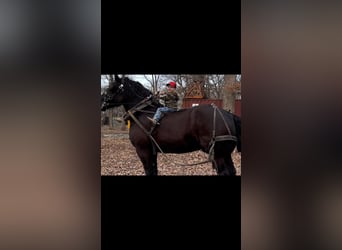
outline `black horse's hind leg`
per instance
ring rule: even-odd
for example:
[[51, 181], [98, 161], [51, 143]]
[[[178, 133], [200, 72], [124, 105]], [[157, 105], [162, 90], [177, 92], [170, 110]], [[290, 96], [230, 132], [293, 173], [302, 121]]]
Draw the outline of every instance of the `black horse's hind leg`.
[[140, 149], [136, 149], [136, 151], [143, 165], [145, 173], [148, 176], [158, 175], [157, 162], [157, 154], [153, 154], [153, 150], [151, 149], [145, 149], [147, 148], [142, 149], [138, 148]]
[[[217, 168], [216, 170], [218, 175], [226, 175], [235, 176], [236, 174], [236, 170], [234, 166], [234, 164], [231, 157], [231, 153], [232, 153], [235, 147], [235, 144], [230, 142], [231, 141], [225, 141], [223, 142], [216, 142], [214, 150], [214, 159], [216, 163]], [[215, 166], [213, 162], [213, 167]]]

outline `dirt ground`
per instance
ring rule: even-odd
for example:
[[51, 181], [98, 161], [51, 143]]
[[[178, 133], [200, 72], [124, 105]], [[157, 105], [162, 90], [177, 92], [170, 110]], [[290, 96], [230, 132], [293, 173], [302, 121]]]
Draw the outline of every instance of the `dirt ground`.
[[[139, 159], [134, 148], [128, 138], [128, 132], [121, 130], [114, 130], [104, 126], [101, 131], [101, 175], [145, 175], [142, 164]], [[158, 175], [216, 175], [211, 163], [207, 163], [194, 166], [182, 166], [177, 163], [190, 164], [205, 161], [208, 159], [208, 155], [201, 151], [190, 152], [192, 153], [178, 154], [158, 154]], [[241, 154], [235, 151], [232, 154], [233, 161], [237, 171], [237, 175], [241, 175]]]

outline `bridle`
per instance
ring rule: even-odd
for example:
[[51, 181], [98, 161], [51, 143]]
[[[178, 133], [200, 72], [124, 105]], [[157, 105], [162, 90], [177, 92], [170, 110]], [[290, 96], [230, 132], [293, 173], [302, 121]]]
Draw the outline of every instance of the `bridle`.
[[117, 95], [122, 93], [124, 91], [123, 84], [121, 83], [118, 88], [115, 92], [116, 93], [107, 93], [106, 91], [105, 96], [106, 97], [104, 101], [106, 102], [111, 99], [112, 99], [117, 96]]

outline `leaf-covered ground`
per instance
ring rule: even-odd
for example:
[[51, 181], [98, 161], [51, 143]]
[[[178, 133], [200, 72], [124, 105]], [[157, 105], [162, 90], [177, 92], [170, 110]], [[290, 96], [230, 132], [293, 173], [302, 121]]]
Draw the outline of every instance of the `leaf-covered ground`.
[[[101, 139], [101, 175], [144, 175], [144, 172], [142, 164], [139, 159], [134, 148], [128, 138], [128, 135], [126, 131], [116, 131], [107, 129], [103, 129]], [[207, 163], [194, 166], [182, 166], [177, 163], [188, 164], [204, 161], [208, 159], [208, 155], [200, 151], [190, 152], [192, 153], [178, 154], [158, 154], [158, 175], [216, 175], [216, 173], [213, 169], [211, 163]], [[234, 151], [232, 155], [235, 166], [237, 171], [237, 175], [241, 175], [241, 154]]]

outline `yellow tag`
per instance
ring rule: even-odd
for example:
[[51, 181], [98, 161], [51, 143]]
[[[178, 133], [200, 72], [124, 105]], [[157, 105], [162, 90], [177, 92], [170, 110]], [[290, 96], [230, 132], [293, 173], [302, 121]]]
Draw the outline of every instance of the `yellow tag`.
[[127, 123], [127, 128], [130, 129], [130, 124], [131, 126], [130, 121], [131, 120], [128, 120]]

